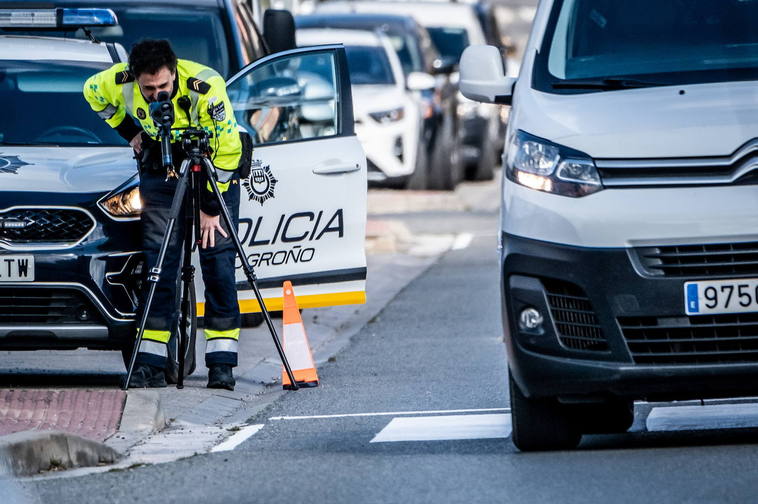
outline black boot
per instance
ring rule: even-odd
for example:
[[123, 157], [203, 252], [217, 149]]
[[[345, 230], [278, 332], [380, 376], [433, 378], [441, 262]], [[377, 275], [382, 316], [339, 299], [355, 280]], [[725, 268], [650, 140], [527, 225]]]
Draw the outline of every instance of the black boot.
[[167, 386], [164, 369], [146, 364], [137, 363], [135, 366], [128, 385], [131, 388], [143, 388], [147, 387], [154, 388], [161, 388]]
[[233, 391], [236, 383], [232, 371], [232, 366], [224, 364], [209, 365], [209, 378], [207, 386], [209, 388], [225, 389]]

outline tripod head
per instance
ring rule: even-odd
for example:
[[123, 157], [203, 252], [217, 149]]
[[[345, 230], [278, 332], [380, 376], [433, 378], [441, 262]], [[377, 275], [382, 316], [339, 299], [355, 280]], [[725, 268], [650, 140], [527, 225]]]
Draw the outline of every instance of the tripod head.
[[197, 157], [202, 156], [210, 152], [209, 141], [213, 134], [203, 129], [191, 128], [187, 128], [185, 129], [181, 129], [181, 135], [182, 147], [185, 153], [190, 157]]
[[162, 160], [162, 164], [166, 170], [174, 169], [170, 144], [171, 138], [171, 127], [175, 121], [174, 109], [168, 93], [164, 91], [158, 94], [157, 101], [149, 103], [150, 115], [155, 125], [158, 129], [158, 136], [161, 142]]

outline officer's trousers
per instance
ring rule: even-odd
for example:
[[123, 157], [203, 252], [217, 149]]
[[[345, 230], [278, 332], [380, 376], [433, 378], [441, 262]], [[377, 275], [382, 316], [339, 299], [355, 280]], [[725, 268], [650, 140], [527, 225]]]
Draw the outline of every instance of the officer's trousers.
[[[237, 365], [238, 340], [240, 331], [240, 316], [235, 283], [235, 267], [236, 251], [230, 237], [225, 238], [216, 231], [214, 248], [200, 249], [200, 262], [205, 291], [204, 333], [206, 340], [206, 365], [222, 364]], [[183, 254], [182, 246], [185, 228], [185, 209], [183, 204], [182, 213], [176, 222], [162, 268], [161, 277], [156, 289], [137, 358], [137, 362], [165, 368], [167, 356], [167, 345], [172, 334], [177, 332], [179, 323], [180, 271]], [[155, 266], [168, 221], [172, 201], [178, 180], [174, 178], [165, 181], [165, 174], [146, 170], [141, 175], [140, 190], [143, 206], [142, 216], [143, 248], [148, 269]], [[235, 234], [238, 228], [240, 189], [236, 174], [223, 196], [233, 221]], [[231, 236], [221, 216], [221, 226]], [[143, 301], [149, 287], [145, 281]], [[200, 191], [208, 191], [203, 186]]]

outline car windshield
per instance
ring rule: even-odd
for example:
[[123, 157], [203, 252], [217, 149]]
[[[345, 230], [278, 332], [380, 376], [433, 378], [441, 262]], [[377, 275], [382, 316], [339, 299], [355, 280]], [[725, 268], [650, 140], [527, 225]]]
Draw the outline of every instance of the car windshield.
[[385, 34], [388, 38], [400, 61], [403, 68], [404, 73], [408, 74], [415, 71], [422, 72], [425, 70], [420, 57], [420, 50], [414, 38], [409, 34], [407, 35], [387, 30]]
[[373, 85], [384, 84], [382, 85], [395, 84], [395, 80], [393, 75], [391, 66], [386, 53], [383, 47], [373, 46], [347, 46], [346, 51], [348, 62], [348, 66], [351, 83], [355, 85], [369, 84]]
[[3, 112], [0, 116], [0, 144], [81, 146], [90, 145], [123, 146], [128, 144], [91, 109], [81, 93], [85, 80], [94, 73], [107, 68], [107, 64], [85, 62], [65, 63], [50, 61], [22, 61], [6, 60], [0, 62], [0, 101], [3, 105]]
[[758, 0], [641, 0], [629, 1], [607, 0], [557, 0], [550, 21], [544, 44], [537, 61], [535, 77], [542, 77], [544, 88], [571, 87], [570, 81], [643, 79], [645, 84], [678, 84], [758, 79]]
[[[92, 27], [91, 32], [101, 41], [119, 43], [129, 52], [133, 44], [143, 38], [168, 39], [178, 57], [194, 61], [209, 66], [225, 76], [229, 76], [230, 66], [227, 43], [219, 9], [186, 7], [179, 9], [160, 7], [137, 7], [133, 5], [126, 7], [108, 5], [118, 16], [118, 25], [109, 27]], [[76, 34], [76, 38], [87, 38], [81, 29]], [[71, 32], [57, 32], [66, 34], [70, 36]], [[56, 35], [55, 31], [49, 35]]]
[[438, 27], [428, 27], [428, 31], [433, 42], [442, 57], [447, 60], [458, 62], [463, 51], [469, 44], [468, 34], [464, 28]]

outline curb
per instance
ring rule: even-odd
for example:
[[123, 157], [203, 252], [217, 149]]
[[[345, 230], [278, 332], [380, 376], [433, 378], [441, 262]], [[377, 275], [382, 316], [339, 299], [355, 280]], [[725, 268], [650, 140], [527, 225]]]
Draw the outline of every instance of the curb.
[[124, 453], [135, 444], [149, 435], [166, 428], [167, 422], [161, 403], [160, 395], [157, 391], [137, 389], [128, 391], [118, 431], [105, 441], [105, 445], [117, 452]]
[[121, 456], [118, 452], [104, 444], [77, 436], [58, 431], [24, 431], [0, 437], [0, 464], [5, 471], [14, 476], [32, 476], [40, 472], [115, 463]]

